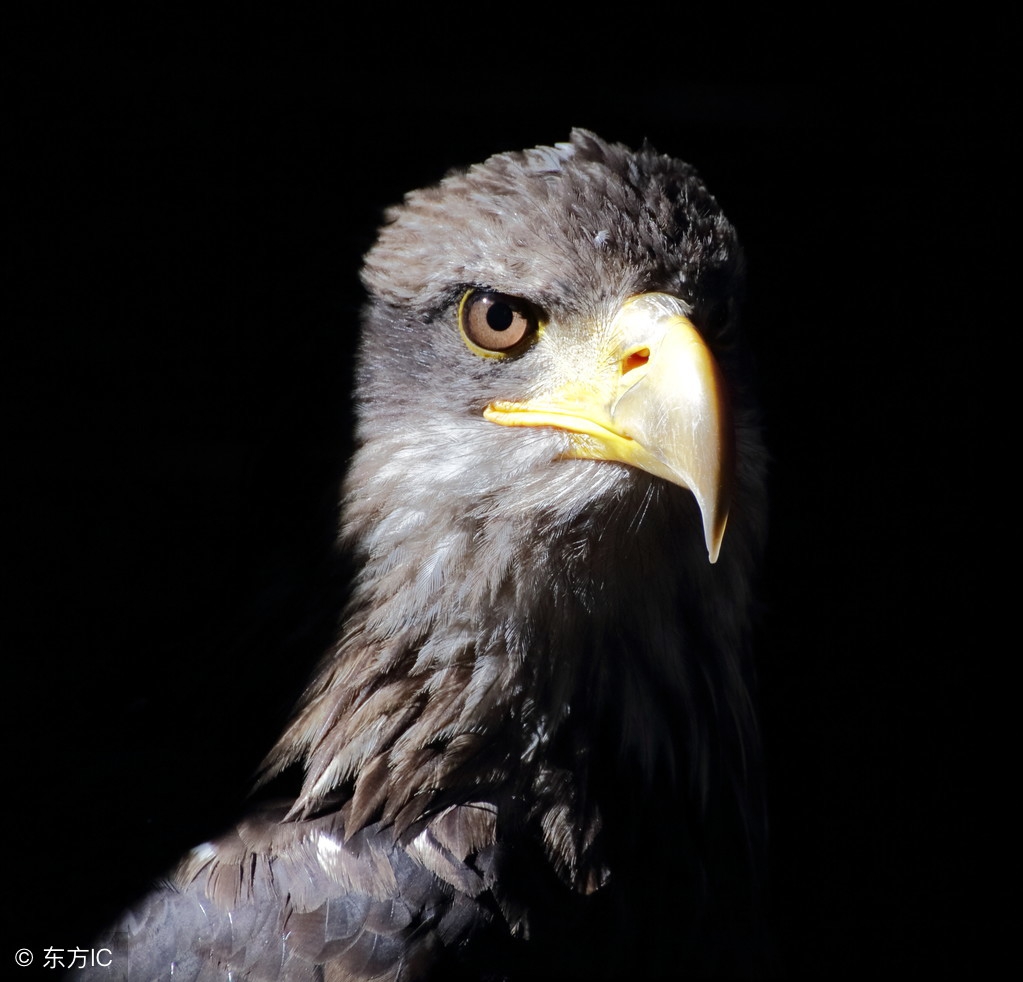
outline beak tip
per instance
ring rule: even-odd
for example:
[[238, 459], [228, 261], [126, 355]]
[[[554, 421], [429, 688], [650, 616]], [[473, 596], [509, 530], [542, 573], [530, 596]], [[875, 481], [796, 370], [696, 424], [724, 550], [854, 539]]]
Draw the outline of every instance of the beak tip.
[[717, 516], [716, 519], [708, 517], [705, 521], [704, 534], [710, 564], [716, 564], [719, 556], [727, 522], [727, 512], [722, 516]]

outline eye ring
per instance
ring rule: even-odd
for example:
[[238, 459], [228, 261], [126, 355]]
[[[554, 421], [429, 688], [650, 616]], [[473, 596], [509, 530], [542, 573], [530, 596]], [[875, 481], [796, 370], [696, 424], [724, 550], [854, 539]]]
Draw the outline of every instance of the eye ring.
[[533, 305], [521, 298], [493, 291], [470, 289], [463, 296], [458, 309], [458, 320], [463, 339], [471, 351], [481, 356], [501, 358], [521, 350], [535, 335], [539, 328], [539, 317]]

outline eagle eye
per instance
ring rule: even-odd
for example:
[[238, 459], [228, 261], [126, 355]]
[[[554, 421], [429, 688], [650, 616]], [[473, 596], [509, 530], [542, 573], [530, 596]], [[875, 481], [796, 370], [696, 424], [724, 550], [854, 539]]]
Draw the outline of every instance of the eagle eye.
[[459, 325], [464, 339], [469, 349], [482, 356], [499, 357], [512, 352], [535, 334], [539, 326], [539, 319], [536, 311], [530, 303], [520, 298], [492, 291], [470, 290], [463, 296], [458, 313]]

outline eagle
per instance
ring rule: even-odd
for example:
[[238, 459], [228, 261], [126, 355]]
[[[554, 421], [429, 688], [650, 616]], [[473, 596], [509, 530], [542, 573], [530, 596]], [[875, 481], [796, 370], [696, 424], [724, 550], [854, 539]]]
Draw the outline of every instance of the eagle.
[[390, 210], [361, 272], [366, 293], [355, 385], [356, 442], [341, 497], [340, 539], [356, 570], [339, 632], [264, 766], [261, 782], [296, 773], [297, 794], [260, 805], [217, 840], [199, 845], [94, 946], [100, 961], [80, 978], [210, 980], [637, 979], [746, 973], [756, 965], [764, 825], [751, 647], [756, 573], [765, 533], [765, 458], [748, 354], [738, 327], [745, 264], [735, 231], [693, 167], [644, 145], [638, 152], [577, 128], [565, 143], [497, 155], [413, 193]]

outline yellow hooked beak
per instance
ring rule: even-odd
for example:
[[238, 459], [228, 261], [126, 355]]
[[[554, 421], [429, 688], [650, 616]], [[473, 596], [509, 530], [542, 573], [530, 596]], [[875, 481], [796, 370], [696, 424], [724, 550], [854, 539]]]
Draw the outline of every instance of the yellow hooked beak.
[[733, 430], [721, 373], [714, 358], [677, 299], [665, 294], [650, 293], [631, 298], [620, 307], [605, 330], [593, 332], [597, 340], [591, 364], [579, 365], [576, 351], [571, 371], [560, 365], [557, 375], [560, 380], [550, 392], [523, 402], [494, 401], [483, 411], [486, 419], [502, 425], [554, 427], [571, 433], [571, 447], [564, 457], [614, 461], [630, 465], [689, 489], [699, 505], [710, 563], [716, 562], [727, 522], [734, 461]]

